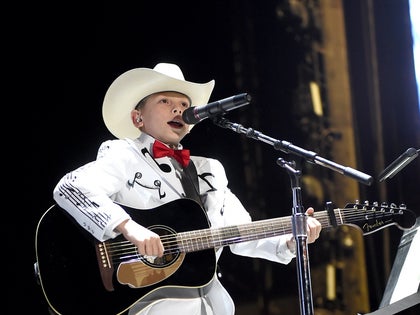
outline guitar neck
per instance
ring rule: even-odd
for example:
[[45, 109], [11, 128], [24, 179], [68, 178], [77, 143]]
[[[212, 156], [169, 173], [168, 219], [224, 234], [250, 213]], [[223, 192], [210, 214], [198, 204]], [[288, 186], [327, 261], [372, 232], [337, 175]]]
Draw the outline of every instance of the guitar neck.
[[[226, 246], [237, 243], [262, 239], [277, 236], [293, 233], [292, 216], [262, 220], [234, 226], [230, 226], [218, 228], [212, 228], [178, 233], [176, 237], [179, 251], [183, 252], [190, 252]], [[405, 208], [392, 208], [381, 206], [375, 206], [367, 207], [363, 205], [353, 204], [349, 208], [339, 209], [333, 209], [330, 213], [328, 210], [315, 212], [313, 216], [320, 222], [323, 229], [330, 228], [337, 225], [350, 224], [360, 228], [365, 236], [369, 234], [393, 224], [397, 225], [402, 229], [409, 229], [414, 225], [415, 219], [415, 215]]]
[[[282, 235], [293, 233], [292, 224], [292, 216], [262, 220], [244, 224], [219, 228], [212, 228], [178, 233], [177, 238], [179, 246], [179, 250], [182, 252], [190, 252], [212, 248], [222, 247], [237, 243], [262, 239]], [[319, 220], [323, 228], [332, 227], [329, 223], [328, 215], [327, 211], [321, 211], [314, 214], [314, 217]], [[343, 218], [339, 213], [340, 210], [335, 210], [337, 219], [342, 222]]]

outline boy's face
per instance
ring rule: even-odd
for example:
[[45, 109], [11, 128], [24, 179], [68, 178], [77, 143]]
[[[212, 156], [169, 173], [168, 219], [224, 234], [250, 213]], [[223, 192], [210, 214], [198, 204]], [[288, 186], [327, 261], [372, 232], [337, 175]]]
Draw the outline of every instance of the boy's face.
[[183, 121], [182, 114], [184, 110], [190, 107], [190, 101], [188, 97], [183, 94], [176, 92], [160, 92], [149, 96], [146, 101], [143, 107], [138, 110], [142, 121], [142, 126], [141, 130], [158, 140], [169, 145], [177, 146], [183, 138], [189, 132], [190, 126]]

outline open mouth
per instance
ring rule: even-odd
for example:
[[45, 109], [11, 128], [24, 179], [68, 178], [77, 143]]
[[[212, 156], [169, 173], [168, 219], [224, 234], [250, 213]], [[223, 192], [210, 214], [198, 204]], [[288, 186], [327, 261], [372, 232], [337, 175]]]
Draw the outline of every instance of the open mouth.
[[181, 128], [185, 125], [181, 122], [176, 120], [171, 120], [173, 121], [169, 121], [168, 123], [171, 127], [176, 128]]

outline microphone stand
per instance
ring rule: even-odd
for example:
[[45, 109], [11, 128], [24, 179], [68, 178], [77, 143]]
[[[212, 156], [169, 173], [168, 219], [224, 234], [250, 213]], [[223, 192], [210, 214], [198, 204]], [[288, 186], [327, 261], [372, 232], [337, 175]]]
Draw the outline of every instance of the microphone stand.
[[[294, 161], [288, 162], [281, 158], [277, 160], [277, 164], [286, 169], [290, 177], [293, 201], [292, 218], [292, 229], [296, 244], [296, 260], [298, 275], [298, 283], [300, 307], [301, 314], [308, 315], [314, 315], [314, 310], [312, 296], [311, 279], [309, 261], [307, 238], [307, 217], [303, 205], [300, 184], [301, 171], [297, 169]], [[236, 123], [232, 123], [220, 115], [212, 118], [214, 124], [220, 127], [229, 129], [238, 133], [243, 134], [250, 138], [272, 145], [276, 150], [280, 150], [286, 153], [292, 153], [298, 156], [303, 157], [306, 161], [326, 167], [357, 180], [364, 184], [369, 185], [373, 182], [373, 178], [369, 175], [363, 173], [354, 169], [340, 165], [319, 156], [314, 152], [303, 149], [288, 142], [279, 140], [272, 138], [250, 128], [245, 128], [241, 125]]]
[[309, 259], [307, 241], [307, 216], [306, 216], [302, 201], [301, 189], [299, 183], [302, 171], [295, 169], [296, 162], [288, 162], [281, 158], [277, 160], [277, 164], [286, 169], [289, 175], [291, 182], [292, 196], [293, 200], [292, 217], [292, 229], [296, 244], [296, 259], [299, 295], [300, 307], [301, 314], [305, 314], [310, 315], [314, 314], [313, 302], [312, 301], [312, 291], [310, 277]]

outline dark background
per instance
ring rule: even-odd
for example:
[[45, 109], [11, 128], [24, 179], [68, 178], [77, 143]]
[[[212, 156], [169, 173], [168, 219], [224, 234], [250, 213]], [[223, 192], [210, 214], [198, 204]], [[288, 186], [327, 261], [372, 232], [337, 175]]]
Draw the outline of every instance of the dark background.
[[[253, 96], [253, 101], [247, 106], [229, 113], [229, 120], [251, 127], [271, 137], [304, 146], [307, 135], [300, 127], [296, 115], [296, 91], [298, 84], [298, 70], [304, 61], [306, 46], [298, 31], [299, 19], [291, 14], [279, 18], [278, 12], [280, 8], [287, 14], [287, 1], [232, 1], [161, 2], [109, 3], [92, 7], [72, 2], [44, 5], [40, 4], [22, 7], [13, 27], [16, 35], [11, 37], [15, 52], [17, 76], [14, 80], [14, 97], [20, 99], [21, 124], [25, 126], [24, 143], [17, 148], [24, 151], [25, 162], [19, 162], [20, 178], [30, 178], [16, 185], [24, 188], [23, 202], [18, 198], [18, 208], [13, 211], [10, 238], [12, 245], [17, 238], [22, 246], [12, 248], [14, 277], [11, 281], [10, 314], [25, 312], [47, 314], [47, 305], [33, 275], [35, 256], [34, 238], [38, 220], [53, 202], [52, 191], [58, 180], [67, 172], [95, 158], [97, 149], [101, 142], [112, 137], [103, 124], [101, 113], [102, 99], [109, 85], [121, 73], [135, 67], [152, 67], [159, 62], [173, 62], [180, 66], [187, 80], [197, 82], [217, 81], [211, 101], [246, 92]], [[370, 88], [366, 73], [369, 69], [364, 31], [363, 1], [345, 1], [348, 48], [358, 152], [358, 169], [376, 177], [382, 168], [377, 165], [372, 143], [379, 141], [369, 127], [372, 119], [383, 120], [387, 128], [383, 134], [386, 144], [384, 160], [389, 163], [409, 147], [419, 148], [419, 115], [414, 76], [406, 1], [373, 1], [376, 9], [377, 38], [383, 108], [383, 118], [369, 112]], [[255, 218], [290, 215], [291, 199], [289, 177], [276, 163], [277, 158], [286, 156], [268, 145], [216, 126], [208, 119], [195, 126], [183, 145], [192, 149], [193, 155], [205, 155], [219, 159], [224, 163], [232, 189], [241, 199]], [[233, 256], [226, 250], [221, 261], [225, 285], [238, 305], [258, 300], [265, 268], [274, 268], [274, 296], [297, 296], [295, 264], [274, 266], [263, 261]], [[396, 178], [387, 184], [390, 200], [406, 203], [419, 215], [420, 203], [418, 191], [419, 163], [417, 158]], [[388, 277], [381, 268], [381, 233], [367, 239], [366, 252], [375, 253], [375, 266], [368, 260], [369, 284], [372, 311], [377, 308]], [[245, 148], [258, 147], [260, 154], [258, 171], [261, 182], [250, 184], [246, 167], [250, 165]], [[379, 184], [375, 183], [372, 187], [361, 186], [361, 198], [378, 198]], [[390, 243], [392, 260], [402, 231], [391, 226], [392, 236]], [[24, 297], [25, 303], [14, 303]], [[250, 185], [259, 189], [246, 190]], [[25, 256], [20, 252], [24, 246]]]

